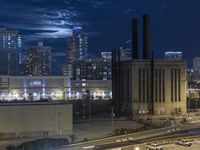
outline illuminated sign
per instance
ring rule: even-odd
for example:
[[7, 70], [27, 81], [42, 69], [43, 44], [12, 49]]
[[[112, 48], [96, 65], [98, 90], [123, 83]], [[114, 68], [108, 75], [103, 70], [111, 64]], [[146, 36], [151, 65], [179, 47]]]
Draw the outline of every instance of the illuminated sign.
[[41, 87], [42, 83], [41, 81], [35, 80], [37, 81], [32, 81], [29, 83], [30, 87]]

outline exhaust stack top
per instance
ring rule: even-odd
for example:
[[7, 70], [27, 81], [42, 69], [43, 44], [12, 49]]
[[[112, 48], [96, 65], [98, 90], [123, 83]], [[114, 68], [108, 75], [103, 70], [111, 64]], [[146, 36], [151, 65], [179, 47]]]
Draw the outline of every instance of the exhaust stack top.
[[134, 18], [132, 20], [132, 59], [139, 59], [139, 55], [138, 40], [138, 19]]

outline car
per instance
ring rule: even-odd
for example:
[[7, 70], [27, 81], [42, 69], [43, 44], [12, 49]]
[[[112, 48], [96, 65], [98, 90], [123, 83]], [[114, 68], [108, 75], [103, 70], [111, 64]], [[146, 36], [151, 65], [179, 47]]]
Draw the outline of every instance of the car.
[[125, 138], [126, 139], [122, 139], [122, 142], [125, 142], [129, 140]]
[[163, 146], [160, 145], [155, 143], [150, 143], [152, 144], [147, 144], [146, 146], [146, 150], [163, 150]]
[[172, 130], [167, 130], [167, 133], [170, 133], [171, 131]]
[[134, 141], [133, 137], [129, 137], [128, 140], [128, 141], [133, 142]]
[[176, 144], [184, 146], [191, 146], [192, 145], [191, 142], [188, 141], [184, 139], [177, 139], [176, 142]]
[[81, 148], [84, 150], [90, 150], [95, 148], [95, 145], [90, 145], [92, 146], [87, 146]]
[[122, 142], [121, 140], [116, 140], [117, 143]]

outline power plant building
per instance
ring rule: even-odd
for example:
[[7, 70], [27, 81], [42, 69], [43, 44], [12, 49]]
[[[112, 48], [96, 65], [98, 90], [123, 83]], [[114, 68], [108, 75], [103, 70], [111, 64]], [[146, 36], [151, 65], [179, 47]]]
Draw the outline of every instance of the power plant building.
[[120, 79], [114, 80], [117, 85], [113, 88], [118, 87], [118, 89], [115, 89], [116, 94], [115, 98], [118, 102], [117, 101], [119, 107], [123, 107], [128, 110], [132, 110], [133, 117], [144, 114], [165, 115], [177, 114], [175, 115], [186, 114], [186, 63], [182, 61], [175, 61], [155, 60], [153, 63], [153, 69], [151, 68], [152, 64], [151, 60], [141, 60], [137, 59], [139, 60], [135, 60], [120, 62], [120, 73], [116, 76]]
[[186, 104], [186, 62], [179, 60], [164, 60], [154, 59], [153, 55], [154, 55], [150, 48], [149, 16], [144, 14], [143, 19], [143, 59], [140, 59], [139, 55], [138, 24], [138, 20], [133, 18], [132, 23], [132, 59], [128, 60], [122, 60], [120, 56], [120, 50], [113, 51], [112, 58], [112, 81], [113, 102], [115, 113], [119, 115], [128, 113], [132, 115], [133, 118], [137, 118], [146, 115], [183, 115], [187, 113]]

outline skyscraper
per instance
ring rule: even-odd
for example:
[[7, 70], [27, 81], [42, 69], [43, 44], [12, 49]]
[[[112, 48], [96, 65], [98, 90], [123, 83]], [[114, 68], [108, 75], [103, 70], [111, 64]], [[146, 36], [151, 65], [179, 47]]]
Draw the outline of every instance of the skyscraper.
[[72, 37], [67, 38], [67, 45], [66, 60], [67, 64], [71, 64], [77, 59], [76, 50], [77, 52], [76, 45], [76, 41], [75, 37], [72, 36]]
[[73, 30], [73, 35], [67, 39], [67, 51], [66, 55], [67, 63], [70, 64], [74, 62], [74, 61], [78, 59], [79, 60], [85, 60], [83, 59], [87, 58], [88, 54], [88, 39], [84, 32], [83, 32], [81, 27], [74, 27]]
[[4, 29], [0, 29], [0, 75], [17, 75], [18, 73], [19, 59], [19, 55], [18, 38], [19, 36], [17, 31], [8, 30], [3, 28]]
[[76, 80], [80, 80], [84, 79], [89, 80], [111, 80], [112, 76], [112, 69], [111, 58], [110, 60], [102, 59], [90, 59], [86, 60], [78, 60], [73, 63], [73, 79]]
[[104, 61], [109, 61], [110, 60], [111, 62], [112, 58], [112, 52], [101, 52], [101, 57], [102, 57]]
[[38, 46], [34, 46], [27, 50], [26, 54], [25, 55], [25, 75], [42, 76], [52, 75], [51, 74], [51, 47], [46, 46], [45, 47], [41, 41], [40, 43], [39, 41]]
[[193, 60], [193, 70], [197, 72], [200, 72], [200, 57], [195, 57]]

